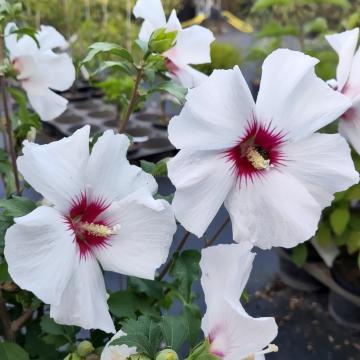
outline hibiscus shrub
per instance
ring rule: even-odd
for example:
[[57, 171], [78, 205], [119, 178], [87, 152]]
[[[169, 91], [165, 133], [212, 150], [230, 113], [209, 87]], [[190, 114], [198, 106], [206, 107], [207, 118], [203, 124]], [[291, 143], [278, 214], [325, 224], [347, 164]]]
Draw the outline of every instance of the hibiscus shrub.
[[[215, 71], [208, 76], [191, 66], [210, 62], [210, 45], [215, 38], [210, 30], [198, 25], [183, 29], [174, 10], [167, 19], [160, 0], [137, 0], [133, 14], [143, 22], [132, 52], [117, 43], [97, 42], [89, 46], [89, 51], [78, 67], [86, 67], [92, 79], [104, 74], [108, 76], [99, 86], [106, 91], [106, 99], [118, 104], [118, 126], [116, 131], [110, 130], [90, 136], [90, 126], [86, 125], [61, 140], [41, 145], [34, 142], [42, 122], [53, 120], [67, 109], [67, 100], [61, 94], [73, 85], [76, 73], [71, 57], [67, 53], [69, 42], [52, 26], [42, 26], [37, 30], [17, 26], [15, 22], [22, 9], [21, 4], [0, 0], [0, 44], [4, 147], [0, 152], [0, 167], [5, 193], [0, 203], [0, 358], [12, 360], [104, 360], [123, 359], [178, 360], [260, 359], [279, 348], [272, 343], [278, 331], [274, 318], [253, 318], [246, 313], [240, 299], [246, 297], [245, 289], [255, 257], [254, 245], [265, 250], [277, 246], [292, 249], [315, 235], [322, 212], [326, 209], [317, 235], [332, 230], [339, 239], [351, 228], [347, 244], [350, 252], [359, 252], [358, 221], [348, 211], [349, 200], [357, 199], [359, 175], [355, 169], [346, 140], [338, 134], [325, 134], [317, 132], [342, 117], [340, 129], [355, 148], [357, 144], [352, 127], [357, 116], [354, 81], [357, 61], [350, 70], [347, 54], [338, 49], [339, 38], [355, 50], [358, 31], [345, 32], [327, 38], [340, 56], [339, 77], [328, 84], [315, 75], [317, 59], [289, 49], [276, 49], [264, 61], [259, 94], [255, 102], [239, 67]], [[183, 107], [180, 114], [172, 118], [168, 126], [169, 141], [180, 151], [172, 158], [162, 159], [156, 163], [142, 160], [139, 167], [129, 163], [127, 155], [132, 139], [125, 134], [132, 114], [143, 106], [150, 95], [165, 92]], [[201, 250], [182, 250], [192, 233], [202, 239], [223, 203], [230, 215]], [[177, 189], [167, 197], [160, 196], [156, 179], [167, 175]], [[231, 221], [234, 244], [212, 246], [217, 237]], [[200, 281], [205, 298], [206, 312], [202, 314], [194, 284]], [[184, 227], [182, 237], [170, 257], [169, 252], [179, 222]], [[115, 273], [127, 285], [116, 289], [108, 284], [109, 272]], [[328, 208], [336, 193], [350, 189], [337, 197], [333, 208]], [[270, 2], [257, 1], [255, 7], [263, 7]]]

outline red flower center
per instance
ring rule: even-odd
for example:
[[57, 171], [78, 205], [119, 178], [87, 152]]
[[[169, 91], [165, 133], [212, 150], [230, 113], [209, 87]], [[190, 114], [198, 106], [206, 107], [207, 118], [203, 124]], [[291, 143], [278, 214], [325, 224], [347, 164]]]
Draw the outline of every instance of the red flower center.
[[168, 58], [166, 58], [165, 61], [165, 65], [170, 73], [174, 75], [178, 74], [177, 73], [179, 68]]
[[255, 119], [250, 122], [244, 136], [241, 138], [236, 146], [226, 152], [227, 159], [232, 162], [234, 171], [240, 183], [244, 180], [246, 184], [248, 180], [253, 181], [254, 177], [259, 176], [263, 176], [268, 169], [283, 163], [284, 156], [281, 150], [281, 145], [285, 142], [283, 134], [272, 127], [270, 122], [268, 126], [258, 123], [256, 119]]
[[114, 228], [110, 227], [109, 223], [103, 219], [100, 219], [100, 215], [109, 207], [103, 200], [99, 199], [95, 201], [90, 201], [85, 193], [82, 193], [80, 197], [76, 198], [72, 203], [70, 211], [68, 216], [66, 216], [66, 221], [73, 232], [79, 249], [81, 258], [85, 258], [90, 255], [91, 255], [94, 248], [109, 247], [109, 239], [112, 234], [114, 234]]

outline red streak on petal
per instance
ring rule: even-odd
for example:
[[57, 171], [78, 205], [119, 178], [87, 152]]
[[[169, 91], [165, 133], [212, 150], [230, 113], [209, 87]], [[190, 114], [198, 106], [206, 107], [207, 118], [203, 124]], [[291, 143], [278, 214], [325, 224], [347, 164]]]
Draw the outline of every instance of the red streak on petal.
[[278, 131], [272, 126], [271, 122], [267, 125], [262, 124], [254, 117], [249, 121], [245, 134], [232, 149], [226, 151], [225, 155], [233, 164], [233, 170], [240, 184], [244, 180], [246, 184], [249, 181], [253, 182], [254, 178], [264, 176], [267, 170], [265, 169], [256, 169], [246, 156], [247, 150], [251, 147], [255, 147], [261, 149], [270, 161], [270, 166], [284, 165], [283, 161], [285, 160], [284, 155], [281, 149], [281, 145], [285, 143], [285, 134], [280, 131]]
[[174, 75], [176, 75], [179, 69], [169, 58], [166, 58], [165, 61], [165, 65], [170, 73]]

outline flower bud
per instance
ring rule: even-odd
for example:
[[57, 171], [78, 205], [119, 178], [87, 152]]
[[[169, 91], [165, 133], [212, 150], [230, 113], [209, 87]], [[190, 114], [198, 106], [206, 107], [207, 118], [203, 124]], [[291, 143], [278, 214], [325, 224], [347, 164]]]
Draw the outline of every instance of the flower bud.
[[178, 356], [176, 352], [170, 349], [165, 349], [161, 351], [157, 354], [156, 360], [178, 360]]
[[91, 342], [86, 340], [80, 343], [77, 348], [77, 354], [81, 357], [85, 357], [91, 353], [95, 350]]
[[76, 353], [73, 353], [68, 355], [63, 359], [66, 360], [82, 360]]

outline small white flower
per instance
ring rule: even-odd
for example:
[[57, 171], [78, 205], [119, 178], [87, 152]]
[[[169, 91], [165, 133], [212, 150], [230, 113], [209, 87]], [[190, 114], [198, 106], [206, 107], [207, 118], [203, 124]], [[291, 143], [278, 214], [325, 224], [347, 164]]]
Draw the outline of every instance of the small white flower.
[[152, 33], [156, 30], [161, 28], [165, 28], [169, 31], [177, 31], [176, 45], [172, 48], [163, 54], [166, 58], [166, 64], [170, 74], [185, 87], [192, 88], [202, 82], [207, 76], [191, 67], [190, 64], [194, 65], [198, 64], [211, 63], [210, 48], [210, 44], [214, 41], [214, 37], [211, 31], [201, 26], [196, 25], [183, 29], [177, 17], [175, 9], [173, 10], [167, 22], [161, 0], [138, 0], [133, 11], [135, 17], [144, 19], [138, 39], [148, 42]]
[[15, 219], [15, 225], [9, 228], [5, 236], [5, 254], [11, 276], [20, 287], [31, 291], [40, 299], [51, 306], [50, 314], [57, 323], [80, 326], [87, 329], [97, 328], [109, 332], [116, 332], [108, 310], [106, 289], [99, 264], [106, 270], [153, 280], [157, 268], [166, 260], [176, 225], [170, 205], [162, 200], [154, 200], [152, 194], [157, 188], [154, 178], [136, 166], [131, 166], [126, 158], [129, 141], [126, 136], [107, 131], [99, 139], [89, 155], [89, 126], [85, 126], [69, 137], [47, 145], [41, 145], [25, 142], [23, 154], [17, 161], [18, 167], [27, 182], [55, 206], [41, 206], [26, 216]]
[[120, 329], [120, 331], [116, 333], [106, 345], [101, 355], [101, 360], [124, 360], [128, 359], [131, 355], [133, 355], [137, 353], [136, 347], [129, 347], [126, 345], [110, 345], [110, 343], [114, 340], [119, 338], [122, 336], [127, 335], [122, 331]]
[[169, 176], [176, 188], [175, 197], [172, 204], [177, 218], [186, 229], [201, 237], [224, 202], [232, 221], [235, 242], [249, 241], [264, 249], [276, 246], [290, 248], [312, 237], [316, 231], [322, 210], [332, 202], [334, 193], [345, 190], [360, 180], [351, 158], [349, 146], [340, 135], [318, 134], [314, 132], [336, 119], [350, 107], [351, 103], [345, 96], [333, 90], [315, 75], [314, 67], [318, 60], [295, 51], [280, 49], [271, 54], [264, 62], [260, 90], [255, 104], [248, 87], [239, 69], [215, 71], [207, 80], [194, 89], [189, 90], [186, 103], [180, 115], [173, 118], [169, 125], [169, 139], [180, 151], [168, 164]]
[[59, 54], [54, 52], [54, 48], [66, 49], [67, 43], [63, 36], [50, 26], [42, 26], [36, 35], [40, 47], [39, 48], [34, 39], [26, 35], [17, 40], [17, 35], [10, 32], [17, 28], [14, 23], [8, 23], [5, 29], [5, 44], [10, 55], [10, 59], [17, 74], [17, 78], [26, 92], [30, 103], [42, 120], [46, 121], [54, 119], [63, 113], [66, 109], [68, 101], [64, 98], [56, 94], [53, 90], [64, 91], [71, 87], [75, 79], [75, 69], [71, 59], [66, 53]]
[[359, 35], [359, 29], [355, 27], [355, 29], [336, 34], [326, 36], [327, 41], [337, 53], [339, 57], [339, 63], [337, 69], [336, 80], [332, 80], [329, 82], [331, 86], [349, 98], [352, 103], [352, 107], [345, 112], [342, 116], [339, 123], [339, 131], [351, 144], [360, 155], [360, 48], [356, 51]]
[[234, 244], [231, 245], [220, 245], [204, 249], [202, 253], [200, 265], [202, 273], [201, 282], [204, 291], [207, 310], [202, 321], [202, 329], [210, 344], [210, 352], [223, 360], [233, 360], [256, 359], [261, 359], [265, 353], [278, 349], [269, 343], [277, 336], [277, 327], [274, 318], [253, 318], [246, 313], [239, 300], [244, 290], [250, 274], [255, 254], [251, 252], [251, 246]]

